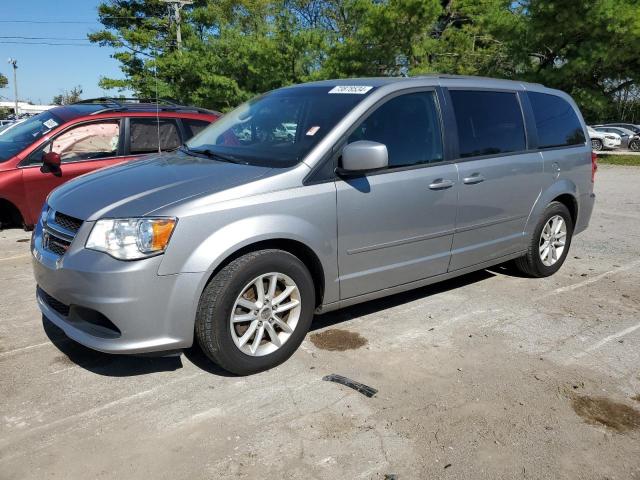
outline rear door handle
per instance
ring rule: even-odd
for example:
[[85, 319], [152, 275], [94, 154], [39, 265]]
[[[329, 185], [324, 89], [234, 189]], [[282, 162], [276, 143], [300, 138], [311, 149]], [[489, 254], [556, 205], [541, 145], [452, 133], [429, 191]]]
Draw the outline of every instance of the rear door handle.
[[474, 173], [469, 177], [464, 178], [463, 181], [466, 184], [475, 184], [483, 182], [485, 179], [483, 176], [478, 173]]
[[429, 189], [434, 190], [441, 190], [449, 188], [453, 186], [454, 182], [450, 180], [446, 179], [438, 179], [429, 185]]

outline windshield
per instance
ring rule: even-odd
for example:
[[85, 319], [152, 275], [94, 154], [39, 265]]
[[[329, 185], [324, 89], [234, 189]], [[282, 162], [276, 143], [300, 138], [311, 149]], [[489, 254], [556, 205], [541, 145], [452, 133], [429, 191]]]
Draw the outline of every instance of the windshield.
[[214, 155], [241, 163], [278, 168], [290, 167], [300, 162], [311, 150], [342, 118], [371, 92], [372, 87], [352, 87], [311, 86], [284, 89], [278, 90], [256, 98], [242, 105], [230, 113], [222, 117], [186, 143], [188, 149]]
[[63, 123], [62, 119], [47, 111], [12, 125], [0, 132], [0, 162], [4, 162], [20, 152], [42, 136]]

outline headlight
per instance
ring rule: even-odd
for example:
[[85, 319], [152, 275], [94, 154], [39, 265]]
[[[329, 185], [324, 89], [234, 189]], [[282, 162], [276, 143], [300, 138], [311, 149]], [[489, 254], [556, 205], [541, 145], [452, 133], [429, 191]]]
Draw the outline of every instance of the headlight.
[[107, 253], [115, 258], [123, 260], [131, 260], [145, 258], [162, 253], [166, 249], [177, 222], [177, 218], [129, 218], [127, 219], [104, 219], [97, 221], [92, 230], [86, 243], [86, 248]]

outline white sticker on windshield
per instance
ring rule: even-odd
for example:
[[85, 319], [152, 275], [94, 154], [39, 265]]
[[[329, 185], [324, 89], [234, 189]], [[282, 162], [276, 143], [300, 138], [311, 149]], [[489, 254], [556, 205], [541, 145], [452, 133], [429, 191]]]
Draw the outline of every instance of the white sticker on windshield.
[[58, 124], [55, 120], [51, 119], [50, 119], [44, 122], [43, 121], [43, 125], [50, 129], [52, 129], [57, 126], [58, 126]]
[[314, 126], [310, 128], [306, 133], [307, 136], [311, 136], [315, 135], [320, 128], [320, 126]]
[[336, 86], [327, 93], [332, 94], [359, 94], [361, 95], [366, 93], [372, 89], [372, 86]]

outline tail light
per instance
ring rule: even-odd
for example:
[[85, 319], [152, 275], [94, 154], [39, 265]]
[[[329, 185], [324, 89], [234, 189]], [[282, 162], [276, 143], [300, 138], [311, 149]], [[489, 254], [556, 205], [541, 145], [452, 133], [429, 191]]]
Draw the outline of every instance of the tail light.
[[591, 180], [593, 184], [595, 181], [595, 175], [597, 171], [598, 168], [597, 161], [598, 158], [596, 152], [592, 151], [591, 156], [591, 166], [592, 164], [591, 173]]

